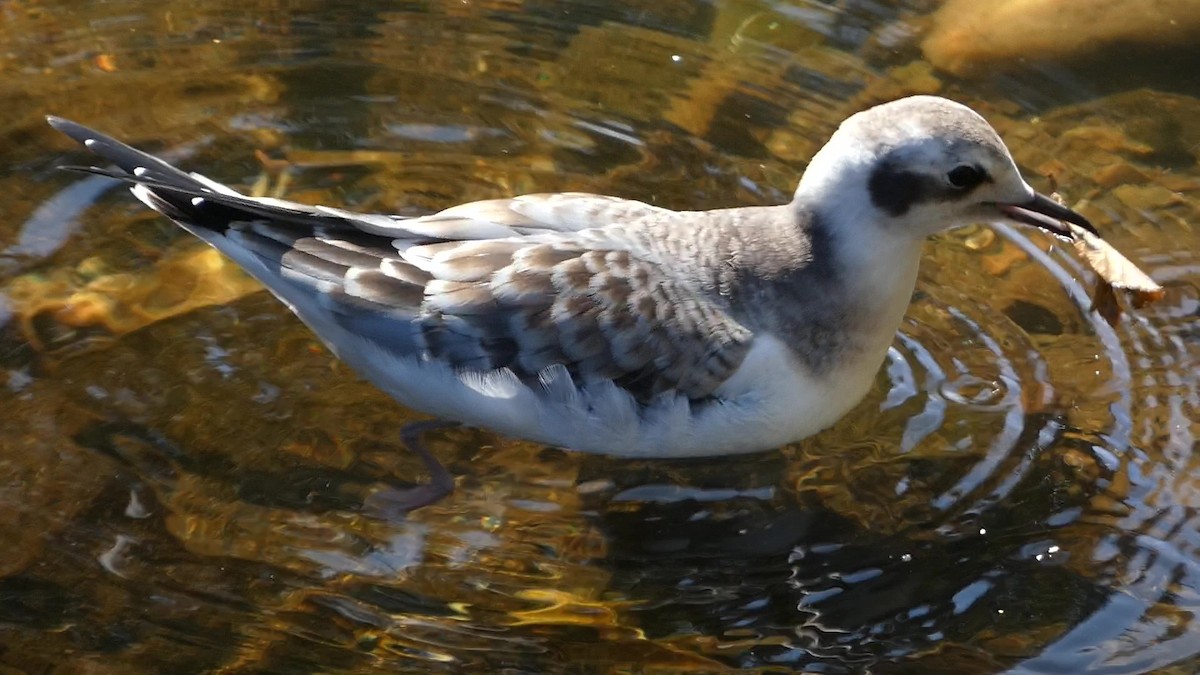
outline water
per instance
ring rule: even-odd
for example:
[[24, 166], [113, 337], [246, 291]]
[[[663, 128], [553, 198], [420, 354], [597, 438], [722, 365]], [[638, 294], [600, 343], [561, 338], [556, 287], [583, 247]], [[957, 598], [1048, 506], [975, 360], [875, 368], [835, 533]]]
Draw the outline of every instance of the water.
[[[1171, 67], [1149, 67], [1133, 58], [1034, 63], [983, 78], [956, 80], [918, 61], [924, 2], [512, 3], [376, 3], [368, 9], [321, 2], [154, 3], [120, 0], [100, 4], [0, 2], [0, 143], [0, 505], [0, 663], [7, 672], [719, 672], [739, 668], [771, 672], [1193, 672], [1200, 667], [1197, 417], [1200, 350], [1199, 90], [1193, 53], [1148, 50]], [[1108, 238], [1167, 287], [1167, 297], [1112, 328], [1088, 311], [1090, 282], [1070, 250], [1033, 232], [1001, 226], [948, 233], [929, 246], [915, 300], [871, 396], [833, 429], [791, 448], [727, 460], [637, 462], [579, 455], [460, 428], [431, 436], [430, 446], [459, 479], [453, 496], [398, 523], [367, 519], [357, 510], [373, 489], [425, 480], [421, 464], [400, 446], [397, 428], [414, 417], [340, 367], [283, 307], [198, 244], [106, 183], [52, 168], [90, 160], [44, 126], [43, 113], [71, 116], [235, 185], [348, 207], [417, 213], [459, 202], [533, 191], [586, 190], [688, 209], [786, 201], [807, 158], [844, 115], [877, 100], [934, 89], [974, 105], [994, 121], [1031, 177], [1053, 174], [1063, 195], [1090, 214]]]

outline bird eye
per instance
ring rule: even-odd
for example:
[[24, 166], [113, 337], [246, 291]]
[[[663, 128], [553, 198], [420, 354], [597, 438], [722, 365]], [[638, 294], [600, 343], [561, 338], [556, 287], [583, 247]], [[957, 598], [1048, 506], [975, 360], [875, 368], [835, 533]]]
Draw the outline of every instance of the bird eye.
[[983, 170], [977, 167], [969, 165], [960, 165], [951, 170], [947, 174], [947, 180], [951, 186], [960, 189], [968, 189], [976, 187], [986, 179], [986, 175]]

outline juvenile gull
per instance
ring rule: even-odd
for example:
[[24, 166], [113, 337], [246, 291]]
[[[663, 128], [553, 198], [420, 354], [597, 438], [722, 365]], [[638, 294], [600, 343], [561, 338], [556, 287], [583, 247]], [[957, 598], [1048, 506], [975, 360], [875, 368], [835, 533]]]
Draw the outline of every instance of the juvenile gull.
[[913, 293], [923, 240], [934, 232], [975, 222], [1007, 218], [1062, 234], [1061, 219], [1095, 231], [1085, 218], [1036, 192], [1024, 181], [1003, 141], [982, 117], [960, 103], [918, 95], [875, 107], [848, 118], [810, 162], [790, 203], [778, 206], [678, 212], [631, 200], [580, 193], [538, 194], [469, 203], [416, 219], [244, 196], [199, 174], [189, 174], [84, 126], [51, 116], [50, 124], [117, 167], [87, 170], [131, 182], [133, 195], [240, 264], [297, 314], [340, 359], [403, 404], [428, 414], [579, 451], [648, 458], [724, 455], [770, 449], [811, 435], [833, 424], [866, 396]]

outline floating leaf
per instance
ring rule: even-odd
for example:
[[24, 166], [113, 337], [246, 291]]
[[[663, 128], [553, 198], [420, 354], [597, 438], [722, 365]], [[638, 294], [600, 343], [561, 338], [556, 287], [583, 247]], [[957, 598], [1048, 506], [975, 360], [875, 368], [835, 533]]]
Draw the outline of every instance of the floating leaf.
[[1074, 239], [1074, 247], [1080, 256], [1099, 277], [1093, 296], [1093, 306], [1109, 324], [1115, 326], [1120, 320], [1122, 310], [1114, 289], [1118, 289], [1128, 294], [1134, 307], [1139, 309], [1150, 303], [1161, 300], [1165, 295], [1164, 289], [1103, 239], [1074, 224], [1066, 223]]
[[[1076, 250], [1085, 263], [1099, 276], [1093, 294], [1092, 309], [1096, 310], [1109, 325], [1116, 327], [1123, 313], [1115, 288], [1128, 294], [1135, 309], [1139, 309], [1151, 303], [1161, 300], [1165, 295], [1164, 289], [1133, 263], [1100, 237], [1075, 224], [1062, 222], [1071, 236]], [[1057, 192], [1057, 182], [1053, 176], [1049, 176], [1054, 189], [1050, 196], [1061, 205], [1065, 202]]]

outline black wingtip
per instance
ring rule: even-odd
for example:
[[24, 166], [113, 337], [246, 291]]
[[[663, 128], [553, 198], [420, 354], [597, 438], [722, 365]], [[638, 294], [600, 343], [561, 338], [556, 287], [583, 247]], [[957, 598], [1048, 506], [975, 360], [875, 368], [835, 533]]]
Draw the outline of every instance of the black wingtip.
[[114, 164], [132, 177], [139, 179], [148, 178], [182, 187], [197, 188], [198, 184], [193, 178], [160, 159], [126, 144], [110, 136], [78, 123], [57, 116], [47, 115], [46, 120], [53, 128], [69, 137], [103, 159]]
[[232, 193], [215, 192], [209, 185], [163, 160], [88, 127], [54, 115], [47, 115], [46, 120], [50, 126], [76, 141], [98, 157], [116, 166], [107, 168], [80, 166], [62, 167], [67, 170], [104, 176], [145, 187], [146, 192], [136, 193], [147, 204], [212, 243], [203, 231], [223, 232], [231, 222], [262, 219], [309, 225], [342, 222], [340, 218], [264, 203]]
[[60, 132], [66, 135], [79, 143], [84, 144], [97, 136], [96, 132], [84, 126], [70, 120], [60, 117], [52, 115], [47, 115], [46, 120], [51, 127]]

